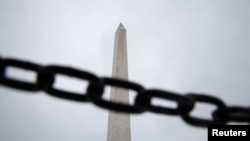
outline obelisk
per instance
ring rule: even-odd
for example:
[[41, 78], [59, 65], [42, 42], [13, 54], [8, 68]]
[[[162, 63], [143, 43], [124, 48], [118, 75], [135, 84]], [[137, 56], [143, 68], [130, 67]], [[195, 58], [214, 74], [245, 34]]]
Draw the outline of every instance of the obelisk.
[[[122, 24], [120, 24], [116, 31], [115, 38], [114, 48], [113, 61], [112, 77], [116, 78], [120, 78], [126, 80], [128, 79], [128, 70], [127, 53], [126, 30]], [[107, 141], [131, 141], [130, 126], [130, 118], [129, 114], [120, 113], [112, 111], [109, 111], [108, 128], [108, 132]], [[117, 88], [112, 88], [111, 86], [111, 93], [110, 98], [112, 101], [116, 101], [125, 103], [129, 103], [129, 94], [128, 90]]]

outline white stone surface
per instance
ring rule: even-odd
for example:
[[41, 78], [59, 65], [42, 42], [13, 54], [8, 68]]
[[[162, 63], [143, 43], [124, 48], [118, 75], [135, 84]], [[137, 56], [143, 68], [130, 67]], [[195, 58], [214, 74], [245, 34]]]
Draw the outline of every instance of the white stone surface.
[[[115, 37], [114, 53], [113, 60], [113, 64], [112, 77], [124, 79], [128, 80], [128, 73], [127, 52], [126, 30], [122, 24], [120, 24], [116, 32]], [[128, 114], [119, 113], [111, 111], [109, 112], [108, 131], [107, 141], [131, 141], [130, 126], [130, 115]], [[125, 103], [129, 103], [129, 94], [128, 90], [123, 89], [119, 88], [111, 88], [111, 95], [110, 97], [112, 101], [116, 101]]]

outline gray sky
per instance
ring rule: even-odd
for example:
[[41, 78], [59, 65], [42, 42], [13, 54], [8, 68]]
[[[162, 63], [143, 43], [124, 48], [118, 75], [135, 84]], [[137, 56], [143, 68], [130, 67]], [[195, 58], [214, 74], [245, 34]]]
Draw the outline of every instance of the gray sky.
[[[53, 64], [59, 64], [73, 67], [89, 71], [99, 76], [111, 76], [114, 39], [114, 33], [121, 21], [127, 29], [129, 73], [129, 79], [139, 83], [148, 88], [157, 88], [174, 91], [184, 94], [189, 92], [204, 93], [220, 97], [227, 105], [236, 105], [249, 106], [250, 64], [249, 60], [250, 30], [250, 0], [235, 0], [177, 1], [155, 0], [140, 1], [124, 0], [91, 1], [83, 0], [39, 0], [35, 1], [27, 0], [0, 0], [0, 48], [2, 57], [12, 57], [39, 63], [44, 65]], [[0, 109], [1, 113], [0, 120], [0, 140], [7, 141], [53, 141], [57, 140], [64, 141], [105, 141], [107, 134], [107, 125], [108, 111], [97, 107], [90, 103], [77, 103], [52, 97], [43, 92], [31, 93], [0, 86]], [[207, 140], [207, 129], [192, 126], [186, 123], [178, 116], [168, 116], [147, 112], [139, 115], [131, 115], [131, 132], [133, 141], [149, 141], [156, 140], [183, 141]], [[61, 77], [58, 87], [71, 90], [82, 90], [82, 83], [72, 79], [69, 83], [67, 78]], [[198, 103], [192, 114], [200, 117], [209, 118], [214, 107]], [[26, 74], [17, 70], [11, 69], [8, 75], [12, 76], [32, 78], [32, 73]]]

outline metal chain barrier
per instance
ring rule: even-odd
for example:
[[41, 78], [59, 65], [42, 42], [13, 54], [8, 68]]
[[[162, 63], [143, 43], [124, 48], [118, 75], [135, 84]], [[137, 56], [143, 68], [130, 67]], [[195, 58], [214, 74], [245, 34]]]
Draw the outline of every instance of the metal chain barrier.
[[[221, 100], [218, 98], [210, 95], [200, 94], [188, 94], [184, 95], [168, 91], [152, 89], [147, 89], [139, 84], [115, 78], [107, 78], [99, 77], [89, 72], [69, 67], [52, 65], [44, 66], [26, 61], [10, 58], [0, 58], [0, 84], [7, 87], [28, 91], [43, 91], [52, 96], [69, 100], [81, 102], [91, 102], [99, 107], [119, 112], [130, 113], [132, 114], [141, 113], [148, 111], [155, 113], [173, 116], [180, 116], [184, 121], [193, 126], [206, 127], [211, 124], [218, 124], [223, 125], [229, 122], [239, 122], [250, 123], [250, 107], [228, 106]], [[54, 88], [53, 85], [55, 82], [55, 77], [57, 74], [78, 78], [88, 82], [89, 84], [85, 94], [70, 92]], [[133, 105], [112, 101], [106, 100], [102, 98], [106, 86], [118, 87], [129, 90], [132, 90], [136, 91], [136, 96]], [[34, 83], [27, 82], [7, 77], [7, 67], [14, 67], [25, 70], [33, 71], [37, 77]], [[216, 106], [218, 108], [211, 113], [212, 117], [211, 119], [204, 119], [190, 116], [191, 113], [197, 102], [208, 103]], [[177, 103], [177, 108], [166, 107], [160, 106], [156, 106], [151, 103], [152, 98], [159, 98], [163, 100], [169, 100]]]

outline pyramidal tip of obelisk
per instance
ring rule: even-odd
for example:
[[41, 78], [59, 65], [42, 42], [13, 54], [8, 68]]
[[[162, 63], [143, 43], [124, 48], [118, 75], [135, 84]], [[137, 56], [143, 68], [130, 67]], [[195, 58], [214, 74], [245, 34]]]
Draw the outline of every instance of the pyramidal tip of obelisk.
[[121, 29], [125, 29], [124, 25], [121, 23], [120, 23], [118, 28]]

